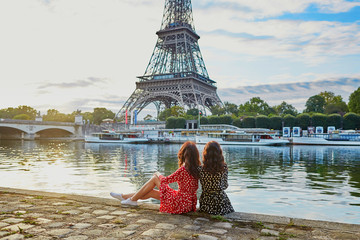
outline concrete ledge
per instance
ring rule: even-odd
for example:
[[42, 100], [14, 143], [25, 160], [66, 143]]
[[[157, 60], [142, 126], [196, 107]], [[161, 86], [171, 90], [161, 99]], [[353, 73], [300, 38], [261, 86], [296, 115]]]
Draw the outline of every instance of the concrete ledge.
[[[316, 220], [305, 219], [271, 215], [259, 214], [248, 213], [240, 212], [236, 212], [224, 216], [227, 220], [246, 222], [258, 222], [274, 224], [279, 224], [300, 226], [320, 228], [353, 232], [359, 232], [360, 224], [351, 224], [335, 222]], [[119, 206], [120, 202], [116, 200], [105, 198], [78, 195], [72, 194], [56, 193], [41, 191], [30, 190], [11, 188], [0, 187], [0, 192], [5, 192], [25, 195], [40, 196], [44, 196], [49, 197], [66, 199], [89, 203], [94, 203], [107, 205], [114, 206]], [[139, 205], [140, 208], [155, 210], [159, 210], [159, 204], [141, 203]]]

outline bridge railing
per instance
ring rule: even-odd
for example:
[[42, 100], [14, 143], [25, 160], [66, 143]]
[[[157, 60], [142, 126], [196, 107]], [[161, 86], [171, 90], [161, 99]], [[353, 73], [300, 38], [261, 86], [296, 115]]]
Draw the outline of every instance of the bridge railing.
[[7, 123], [20, 124], [24, 124], [41, 125], [48, 125], [73, 126], [75, 125], [75, 123], [65, 122], [46, 121], [42, 121], [28, 120], [24, 120], [6, 119], [0, 118], [0, 123]]

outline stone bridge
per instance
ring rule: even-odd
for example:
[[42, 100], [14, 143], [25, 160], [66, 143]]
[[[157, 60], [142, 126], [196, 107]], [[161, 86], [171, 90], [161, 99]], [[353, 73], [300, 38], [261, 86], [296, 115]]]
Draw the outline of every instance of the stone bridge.
[[63, 122], [48, 122], [40, 120], [30, 121], [32, 120], [22, 120], [4, 119], [0, 119], [0, 139], [22, 139], [26, 140], [45, 139], [61, 139], [80, 140], [84, 139], [84, 135], [82, 119], [75, 119], [75, 123]]

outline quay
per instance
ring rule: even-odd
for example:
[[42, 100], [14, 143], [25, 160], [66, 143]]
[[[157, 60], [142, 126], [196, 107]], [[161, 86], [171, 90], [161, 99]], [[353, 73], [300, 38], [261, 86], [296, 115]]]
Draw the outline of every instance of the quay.
[[52, 239], [82, 240], [91, 239], [107, 240], [118, 239], [188, 239], [211, 240], [222, 239], [231, 240], [235, 239], [256, 240], [294, 240], [307, 239], [330, 240], [334, 239], [349, 240], [360, 240], [360, 225], [302, 219], [238, 212], [221, 217], [202, 214], [196, 212], [179, 215], [168, 214], [158, 212], [159, 204], [142, 203], [137, 207], [131, 207], [121, 206], [120, 202], [114, 199], [93, 197], [76, 195], [0, 187], [0, 240], [18, 240], [27, 238], [43, 240]]

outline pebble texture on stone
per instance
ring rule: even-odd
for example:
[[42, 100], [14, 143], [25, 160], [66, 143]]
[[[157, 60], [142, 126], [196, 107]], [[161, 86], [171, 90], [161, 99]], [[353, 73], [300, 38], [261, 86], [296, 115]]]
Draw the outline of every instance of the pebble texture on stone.
[[323, 239], [360, 239], [360, 225], [342, 224], [332, 224], [337, 227], [332, 230], [331, 223], [315, 222], [301, 221], [304, 225], [297, 225], [293, 223], [286, 223], [287, 219], [281, 216], [281, 224], [277, 218], [271, 221], [271, 216], [259, 217], [261, 215], [240, 214], [240, 218], [236, 219], [236, 214], [231, 217], [216, 217], [205, 214], [193, 213], [178, 215], [159, 213], [157, 205], [142, 204], [138, 207], [121, 207], [119, 201], [108, 199], [22, 190], [0, 188], [0, 240], [18, 240], [27, 238], [37, 240], [59, 239], [76, 240], [95, 239], [99, 240], [122, 239], [162, 239], [233, 240], [237, 239], [252, 240], [258, 239], [267, 240], [278, 240]]

